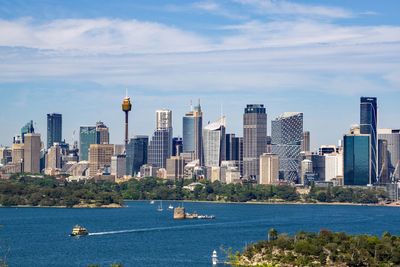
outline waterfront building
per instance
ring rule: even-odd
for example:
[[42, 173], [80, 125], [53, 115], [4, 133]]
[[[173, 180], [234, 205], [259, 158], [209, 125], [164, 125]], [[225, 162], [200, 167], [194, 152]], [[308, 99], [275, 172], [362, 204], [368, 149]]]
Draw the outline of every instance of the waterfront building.
[[265, 153], [260, 156], [260, 168], [259, 183], [262, 184], [275, 184], [279, 182], [279, 160], [278, 155], [273, 154], [269, 153]]
[[103, 173], [104, 169], [110, 168], [111, 164], [111, 157], [113, 156], [114, 152], [114, 146], [110, 144], [90, 144], [89, 151], [89, 167], [90, 169], [89, 174], [90, 176], [94, 176], [98, 174], [99, 173]]
[[41, 171], [40, 167], [41, 149], [41, 136], [40, 134], [30, 133], [25, 133], [24, 136], [24, 161], [23, 159], [24, 167], [24, 172], [31, 173], [40, 173]]
[[32, 133], [36, 132], [34, 131], [33, 120], [30, 120], [29, 122], [24, 125], [21, 129], [21, 135], [20, 137], [23, 144], [25, 140], [25, 134]]
[[102, 122], [100, 121], [96, 123], [96, 144], [109, 144], [109, 128]]
[[147, 164], [148, 160], [148, 151], [149, 137], [145, 135], [137, 135], [131, 138], [127, 146], [126, 151], [126, 175], [131, 176], [136, 175], [140, 170], [140, 166]]
[[193, 153], [193, 159], [195, 160], [199, 159], [201, 166], [203, 162], [202, 141], [202, 129], [203, 129], [202, 125], [203, 116], [201, 108], [200, 101], [199, 101], [198, 105], [191, 109], [191, 111], [187, 112], [183, 118], [182, 122], [183, 124], [183, 135], [182, 133], [183, 141], [183, 152], [188, 153]]
[[272, 132], [271, 135], [272, 153], [279, 155], [280, 171], [280, 179], [291, 182], [299, 182], [301, 177], [300, 172], [300, 155], [303, 136], [303, 113], [297, 112], [285, 112], [274, 120], [272, 122], [271, 128]]
[[302, 148], [301, 151], [308, 152], [310, 151], [310, 132], [308, 131], [304, 131], [303, 134]]
[[126, 155], [122, 154], [115, 154], [115, 155], [111, 157], [111, 175], [115, 176], [116, 179], [120, 179], [124, 177], [126, 173]]
[[369, 134], [346, 134], [343, 139], [344, 149], [344, 185], [357, 185], [364, 186], [372, 183], [371, 174], [371, 151], [370, 138], [371, 138]]
[[378, 122], [377, 107], [377, 97], [360, 97], [360, 134], [370, 134], [370, 163], [371, 183], [377, 183], [378, 171], [378, 160], [377, 156], [378, 150], [377, 126]]
[[204, 161], [204, 166], [209, 167], [220, 167], [221, 161], [225, 160], [225, 154], [226, 150], [225, 145], [226, 145], [225, 136], [225, 117], [221, 117], [220, 119], [216, 121], [205, 126], [203, 130], [203, 139]]
[[167, 158], [166, 169], [167, 173], [166, 175], [167, 179], [175, 180], [179, 180], [184, 179], [184, 173], [185, 161], [182, 157], [178, 156], [173, 156], [168, 159]]
[[89, 159], [88, 154], [90, 145], [93, 144], [97, 144], [97, 139], [98, 141], [97, 135], [96, 126], [81, 126], [80, 129], [80, 134], [79, 155], [79, 160], [83, 161], [87, 161]]
[[[378, 136], [379, 140], [387, 140], [387, 162], [389, 174], [389, 181], [396, 181], [400, 180], [400, 129], [378, 129]], [[382, 166], [379, 167], [379, 173], [382, 169]], [[384, 180], [380, 182], [385, 182]]]
[[54, 113], [50, 113], [52, 114], [47, 114], [47, 149], [49, 149], [55, 143], [60, 143], [62, 140], [62, 114]]
[[246, 179], [253, 180], [258, 180], [259, 172], [259, 158], [262, 154], [266, 152], [267, 130], [267, 118], [266, 109], [263, 104], [248, 104], [244, 110], [243, 119], [243, 175]]
[[148, 163], [154, 167], [161, 168], [166, 168], [166, 163], [167, 159], [171, 156], [172, 152], [172, 139], [173, 135], [172, 124], [172, 110], [162, 109], [164, 110], [156, 110], [156, 129], [153, 135], [149, 145], [148, 152]]

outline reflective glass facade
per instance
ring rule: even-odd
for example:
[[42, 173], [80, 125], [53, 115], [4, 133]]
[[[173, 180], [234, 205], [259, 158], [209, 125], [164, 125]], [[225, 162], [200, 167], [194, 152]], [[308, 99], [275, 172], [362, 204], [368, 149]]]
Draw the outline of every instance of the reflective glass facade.
[[371, 163], [371, 175], [372, 183], [378, 182], [377, 179], [378, 162], [377, 155], [378, 144], [377, 141], [377, 97], [360, 97], [360, 134], [369, 134], [371, 137], [371, 155], [370, 159]]
[[89, 148], [91, 144], [96, 144], [97, 142], [97, 135], [96, 126], [81, 126], [80, 129], [80, 138], [79, 157], [80, 161], [86, 161], [90, 158], [88, 158]]
[[53, 113], [51, 114], [47, 114], [47, 148], [50, 148], [55, 142], [59, 144], [62, 140], [62, 115], [60, 114]]
[[133, 138], [131, 138], [126, 148], [126, 174], [129, 175], [133, 175], [137, 174], [140, 170], [140, 166], [147, 164], [148, 158], [147, 160], [148, 152], [148, 140], [149, 140], [148, 136], [136, 136]]
[[371, 183], [370, 164], [370, 135], [345, 135], [343, 140], [344, 148], [344, 185], [358, 185], [363, 186], [367, 185]]

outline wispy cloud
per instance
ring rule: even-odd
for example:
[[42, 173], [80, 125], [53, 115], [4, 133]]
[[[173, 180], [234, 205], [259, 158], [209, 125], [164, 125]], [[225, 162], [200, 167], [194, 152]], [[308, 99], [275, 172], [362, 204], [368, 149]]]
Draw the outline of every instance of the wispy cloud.
[[282, 1], [268, 0], [233, 0], [234, 2], [253, 7], [253, 11], [258, 12], [256, 13], [272, 14], [291, 15], [311, 17], [336, 18], [349, 18], [355, 15], [350, 11], [342, 8], [317, 5], [305, 4], [301, 4], [283, 0]]

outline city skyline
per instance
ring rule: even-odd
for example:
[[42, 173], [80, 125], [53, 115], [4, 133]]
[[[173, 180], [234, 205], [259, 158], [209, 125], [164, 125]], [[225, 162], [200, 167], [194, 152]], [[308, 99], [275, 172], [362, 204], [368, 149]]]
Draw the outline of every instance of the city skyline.
[[[46, 138], [46, 113], [63, 113], [63, 137], [71, 144], [73, 130], [77, 132], [80, 125], [91, 125], [100, 120], [110, 126], [110, 143], [122, 143], [124, 134], [120, 124], [123, 118], [118, 107], [127, 87], [134, 106], [130, 115], [129, 137], [142, 134], [151, 135], [153, 130], [153, 116], [155, 109], [166, 108], [174, 112], [173, 128], [176, 135], [182, 132], [180, 119], [189, 108], [190, 100], [202, 99], [203, 126], [219, 117], [222, 103], [227, 122], [227, 131], [242, 136], [241, 111], [246, 104], [264, 104], [271, 119], [284, 112], [302, 112], [304, 116], [304, 130], [311, 131], [311, 148], [315, 149], [323, 144], [335, 144], [348, 130], [350, 125], [359, 121], [358, 100], [360, 96], [376, 96], [379, 100], [379, 128], [400, 128], [396, 99], [400, 98], [399, 64], [400, 20], [395, 11], [399, 6], [398, 1], [386, 1], [384, 6], [374, 1], [362, 1], [362, 5], [346, 1], [330, 1], [328, 5], [321, 1], [285, 1], [239, 0], [229, 1], [162, 2], [158, 1], [121, 1], [116, 5], [107, 1], [97, 1], [95, 10], [90, 2], [84, 4], [74, 1], [50, 6], [48, 2], [15, 1], [4, 3], [0, 8], [0, 54], [2, 58], [0, 77], [1, 106], [7, 111], [0, 115], [0, 144], [11, 145], [11, 139], [27, 121], [34, 119], [36, 131]], [[326, 121], [330, 121], [331, 129], [325, 131]], [[63, 35], [62, 41], [54, 38]]]

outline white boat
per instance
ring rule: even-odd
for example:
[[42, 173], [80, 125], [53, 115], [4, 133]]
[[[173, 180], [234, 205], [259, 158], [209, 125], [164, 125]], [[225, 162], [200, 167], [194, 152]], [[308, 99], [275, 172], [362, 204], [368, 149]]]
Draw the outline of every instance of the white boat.
[[154, 204], [155, 203], [153, 199], [151, 202], [150, 200], [150, 204]]
[[158, 206], [157, 211], [161, 211], [159, 212], [163, 211], [162, 202], [163, 201], [160, 201], [160, 205]]
[[174, 208], [171, 203], [168, 208], [169, 210], [173, 210]]
[[216, 250], [214, 250], [212, 254], [212, 265], [217, 265], [218, 263], [218, 258]]

